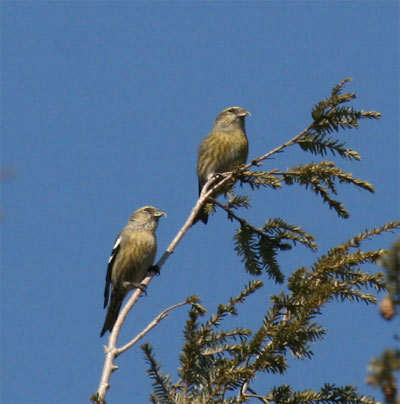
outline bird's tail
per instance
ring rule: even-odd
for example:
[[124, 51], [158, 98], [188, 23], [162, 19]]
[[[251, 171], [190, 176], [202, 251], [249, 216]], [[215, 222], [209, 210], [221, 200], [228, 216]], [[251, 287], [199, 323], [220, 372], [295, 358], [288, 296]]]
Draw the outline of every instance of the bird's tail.
[[198, 213], [193, 221], [193, 225], [197, 223], [200, 219], [204, 224], [207, 224], [208, 220], [208, 214], [206, 211], [206, 205], [202, 206]]
[[124, 296], [118, 295], [114, 294], [112, 294], [110, 303], [102, 330], [100, 336], [101, 337], [105, 334], [107, 330], [111, 332], [116, 321], [121, 307]]

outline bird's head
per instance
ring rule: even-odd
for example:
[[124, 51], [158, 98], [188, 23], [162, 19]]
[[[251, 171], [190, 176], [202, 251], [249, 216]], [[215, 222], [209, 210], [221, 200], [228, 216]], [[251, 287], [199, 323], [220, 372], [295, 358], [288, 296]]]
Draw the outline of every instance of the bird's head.
[[157, 226], [159, 218], [162, 216], [167, 216], [166, 213], [152, 206], [145, 206], [138, 209], [132, 214], [130, 218], [130, 222], [131, 222], [137, 226], [142, 226], [143, 228], [155, 230]]
[[227, 129], [234, 128], [238, 126], [244, 128], [244, 120], [247, 115], [251, 115], [250, 112], [243, 108], [238, 106], [233, 106], [225, 109], [218, 115], [215, 121], [215, 127], [223, 129]]

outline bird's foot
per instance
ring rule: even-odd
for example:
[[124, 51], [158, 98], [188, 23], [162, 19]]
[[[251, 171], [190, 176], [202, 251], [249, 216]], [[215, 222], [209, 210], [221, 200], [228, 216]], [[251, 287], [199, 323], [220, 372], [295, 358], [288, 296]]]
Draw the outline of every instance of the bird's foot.
[[137, 288], [141, 290], [146, 296], [147, 294], [147, 285], [141, 283], [131, 282], [124, 282], [123, 285], [123, 287], [129, 290]]
[[207, 177], [207, 181], [209, 181], [212, 177], [216, 183], [217, 182], [219, 181], [223, 178], [223, 174], [221, 173], [210, 173]]
[[156, 275], [160, 275], [160, 267], [159, 269], [158, 265], [153, 265], [149, 267], [148, 272], [152, 272], [156, 274]]

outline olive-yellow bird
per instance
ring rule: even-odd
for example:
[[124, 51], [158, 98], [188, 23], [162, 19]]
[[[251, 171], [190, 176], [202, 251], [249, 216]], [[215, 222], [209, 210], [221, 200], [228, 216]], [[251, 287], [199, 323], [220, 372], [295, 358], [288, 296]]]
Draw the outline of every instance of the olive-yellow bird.
[[103, 336], [107, 330], [111, 332], [116, 321], [124, 298], [132, 288], [144, 288], [140, 283], [145, 277], [147, 272], [151, 267], [155, 259], [157, 247], [157, 242], [155, 233], [158, 223], [159, 218], [167, 215], [153, 206], [144, 206], [135, 211], [131, 216], [128, 223], [118, 236], [115, 242], [108, 264], [104, 296], [104, 309], [108, 304], [111, 286], [111, 298], [106, 317], [100, 336]]
[[[224, 109], [217, 117], [212, 130], [201, 142], [198, 150], [197, 171], [199, 187], [199, 196], [204, 185], [210, 177], [218, 173], [222, 173], [232, 171], [238, 165], [245, 164], [248, 156], [248, 141], [245, 129], [245, 117], [251, 113], [238, 105]], [[207, 225], [208, 215], [204, 205], [193, 222], [195, 223], [200, 220]], [[225, 188], [212, 196], [215, 197], [226, 192]]]

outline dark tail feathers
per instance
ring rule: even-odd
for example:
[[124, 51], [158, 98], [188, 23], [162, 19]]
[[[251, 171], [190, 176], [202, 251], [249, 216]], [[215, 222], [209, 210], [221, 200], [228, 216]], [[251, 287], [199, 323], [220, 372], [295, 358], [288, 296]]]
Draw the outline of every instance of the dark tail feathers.
[[200, 220], [205, 224], [207, 224], [208, 220], [208, 215], [206, 211], [205, 210], [205, 206], [203, 206], [198, 213], [193, 222], [193, 226], [195, 224]]
[[107, 332], [105, 331], [109, 331], [111, 332], [116, 321], [121, 307], [124, 296], [123, 296], [112, 294], [110, 303], [102, 330], [100, 336], [101, 337]]

